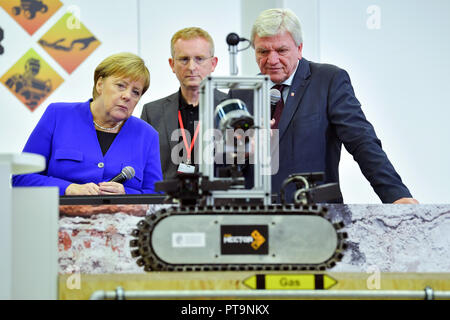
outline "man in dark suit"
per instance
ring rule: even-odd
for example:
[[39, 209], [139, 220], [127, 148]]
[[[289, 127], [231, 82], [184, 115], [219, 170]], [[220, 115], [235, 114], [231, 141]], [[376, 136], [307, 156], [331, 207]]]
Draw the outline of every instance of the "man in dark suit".
[[[171, 40], [171, 58], [169, 58], [169, 65], [177, 77], [180, 83], [180, 89], [175, 93], [166, 97], [144, 105], [141, 117], [155, 128], [159, 134], [161, 164], [164, 179], [174, 178], [178, 172], [191, 172], [195, 170], [198, 157], [195, 152], [197, 139], [196, 133], [198, 129], [199, 111], [199, 90], [201, 81], [215, 70], [218, 60], [214, 55], [214, 43], [210, 35], [204, 29], [193, 27], [182, 29], [174, 34]], [[223, 93], [216, 90], [214, 99], [216, 105], [227, 96]]]
[[[339, 173], [338, 168], [342, 143], [353, 156], [362, 171], [383, 203], [418, 203], [411, 195], [385, 154], [372, 126], [366, 119], [356, 98], [347, 72], [333, 65], [314, 63], [302, 58], [302, 39], [300, 23], [295, 14], [289, 9], [270, 9], [261, 13], [253, 25], [252, 34], [252, 44], [255, 50], [256, 60], [262, 74], [268, 75], [273, 85], [284, 85], [280, 89], [282, 98], [274, 110], [271, 122], [272, 130], [278, 130], [279, 142], [275, 150], [279, 156], [278, 171], [272, 177], [272, 192], [278, 193], [283, 182], [291, 173], [318, 172], [325, 172], [325, 182], [339, 182]], [[230, 93], [231, 98], [240, 98], [246, 102], [252, 113], [252, 93], [247, 90], [235, 90]]]

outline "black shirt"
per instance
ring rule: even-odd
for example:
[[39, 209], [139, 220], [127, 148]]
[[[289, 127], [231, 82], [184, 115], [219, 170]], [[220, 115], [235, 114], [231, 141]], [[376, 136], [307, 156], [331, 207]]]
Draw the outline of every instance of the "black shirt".
[[[198, 105], [194, 107], [192, 104], [188, 104], [183, 97], [180, 88], [179, 93], [179, 109], [181, 116], [184, 128], [186, 131], [186, 135], [188, 147], [190, 147], [193, 138], [198, 124], [199, 118], [199, 109]], [[194, 162], [195, 146], [199, 144], [197, 143], [198, 137], [197, 136], [191, 155], [191, 161]], [[183, 143], [183, 150], [184, 148], [184, 144], [182, 136], [180, 136], [180, 142]], [[181, 128], [180, 125], [179, 123], [179, 128]], [[178, 114], [177, 117], [178, 119]]]
[[117, 133], [112, 133], [96, 130], [97, 135], [98, 139], [103, 155], [104, 156], [109, 149], [114, 140], [117, 135]]

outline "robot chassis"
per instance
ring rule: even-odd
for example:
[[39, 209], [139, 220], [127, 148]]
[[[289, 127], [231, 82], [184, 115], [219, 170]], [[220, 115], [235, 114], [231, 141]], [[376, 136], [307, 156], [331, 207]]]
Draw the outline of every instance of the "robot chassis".
[[[342, 258], [347, 246], [346, 242], [347, 234], [341, 230], [344, 226], [342, 222], [333, 222], [326, 206], [316, 203], [329, 200], [339, 194], [338, 184], [316, 185], [323, 177], [322, 173], [293, 174], [286, 179], [281, 190], [281, 204], [272, 204], [270, 170], [270, 125], [269, 80], [267, 76], [247, 77], [230, 76], [226, 77], [206, 77], [201, 84], [199, 114], [200, 121], [199, 144], [200, 155], [199, 174], [183, 174], [176, 179], [159, 182], [155, 185], [158, 191], [165, 191], [169, 198], [180, 203], [169, 208], [162, 209], [140, 221], [132, 232], [133, 238], [130, 242], [131, 254], [146, 271], [219, 271], [278, 270], [321, 271], [332, 268]], [[214, 162], [202, 159], [214, 159], [214, 148], [207, 148], [212, 139], [208, 130], [214, 128], [214, 89], [252, 89], [254, 93], [254, 138], [255, 143], [254, 182], [252, 189], [242, 189], [236, 179], [215, 177]], [[284, 203], [284, 190], [291, 182], [297, 186], [293, 204]], [[236, 116], [245, 115], [245, 110]]]

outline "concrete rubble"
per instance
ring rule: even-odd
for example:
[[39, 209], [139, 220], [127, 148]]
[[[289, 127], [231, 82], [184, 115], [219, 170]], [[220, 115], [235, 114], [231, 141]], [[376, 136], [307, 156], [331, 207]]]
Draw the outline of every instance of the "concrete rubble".
[[[335, 272], [425, 272], [450, 272], [450, 205], [329, 205], [329, 211], [334, 221], [343, 221], [346, 226], [344, 230], [348, 233], [348, 248], [343, 259], [330, 271]], [[106, 206], [61, 206], [61, 211], [59, 235], [59, 259], [60, 273], [143, 273], [142, 268], [137, 266], [135, 260], [131, 257], [129, 243], [132, 237], [131, 232], [143, 217], [169, 205], [108, 205]]]

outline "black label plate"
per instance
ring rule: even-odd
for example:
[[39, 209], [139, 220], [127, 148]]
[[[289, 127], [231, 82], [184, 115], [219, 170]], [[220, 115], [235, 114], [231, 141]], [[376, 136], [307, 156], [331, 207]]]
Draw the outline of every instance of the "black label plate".
[[221, 225], [221, 254], [227, 255], [228, 254], [244, 254], [263, 255], [267, 255], [269, 251], [269, 242], [268, 225]]

